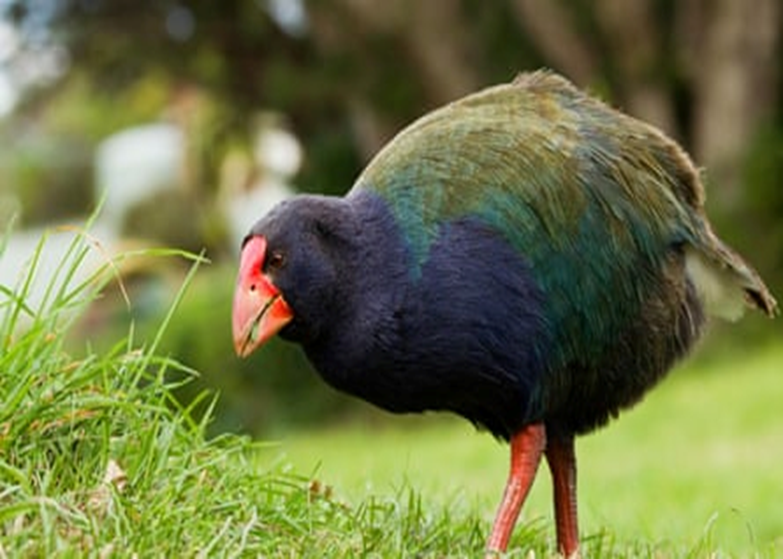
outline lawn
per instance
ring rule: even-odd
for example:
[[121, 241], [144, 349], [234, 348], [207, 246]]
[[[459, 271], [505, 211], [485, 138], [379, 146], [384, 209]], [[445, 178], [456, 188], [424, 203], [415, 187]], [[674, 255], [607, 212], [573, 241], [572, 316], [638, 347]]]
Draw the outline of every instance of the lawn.
[[[674, 553], [706, 549], [737, 555], [783, 555], [783, 347], [773, 347], [718, 363], [703, 363], [679, 369], [637, 407], [604, 430], [578, 440], [580, 521], [583, 537], [606, 532], [619, 542], [640, 543]], [[276, 462], [281, 467], [312, 475], [354, 504], [371, 494], [393, 496], [408, 486], [420, 492], [425, 507], [477, 511], [487, 523], [491, 522], [506, 477], [507, 447], [460, 420], [442, 416], [380, 420], [371, 414], [367, 423], [354, 422], [320, 431], [288, 434], [262, 453], [261, 463]], [[548, 473], [543, 467], [521, 519], [545, 528], [546, 539], [554, 540]]]

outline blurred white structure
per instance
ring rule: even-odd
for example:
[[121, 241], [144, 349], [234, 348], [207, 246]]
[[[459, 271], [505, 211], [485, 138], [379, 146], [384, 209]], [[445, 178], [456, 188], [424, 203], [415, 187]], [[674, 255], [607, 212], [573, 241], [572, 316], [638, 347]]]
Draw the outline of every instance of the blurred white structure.
[[238, 247], [252, 225], [265, 214], [281, 201], [293, 195], [294, 191], [290, 184], [291, 180], [301, 167], [303, 156], [301, 145], [294, 135], [280, 128], [268, 127], [261, 127], [257, 133], [253, 148], [253, 159], [252, 164], [258, 172], [256, 178], [248, 182], [246, 179], [247, 171], [241, 168], [244, 164], [239, 158], [225, 161], [221, 191], [222, 202], [233, 247]]
[[[106, 198], [99, 220], [117, 230], [128, 210], [149, 197], [166, 189], [174, 188], [183, 183], [185, 162], [186, 138], [176, 125], [160, 123], [131, 128], [110, 137], [101, 144], [96, 154], [96, 199]], [[237, 246], [251, 225], [280, 201], [292, 195], [291, 180], [301, 167], [303, 156], [301, 145], [293, 134], [270, 124], [271, 117], [262, 118], [252, 148], [252, 160], [226, 158], [220, 186], [221, 208], [224, 214], [232, 243]]]
[[125, 214], [129, 209], [153, 195], [164, 190], [173, 188], [182, 183], [185, 162], [184, 133], [174, 124], [159, 123], [130, 128], [111, 136], [100, 144], [96, 154], [95, 199], [105, 201], [99, 219], [113, 228], [119, 227]]
[[254, 155], [257, 166], [266, 170], [268, 174], [273, 175], [282, 180], [290, 180], [301, 168], [303, 157], [301, 145], [294, 135], [287, 131], [279, 128], [262, 128], [257, 133], [254, 146]]

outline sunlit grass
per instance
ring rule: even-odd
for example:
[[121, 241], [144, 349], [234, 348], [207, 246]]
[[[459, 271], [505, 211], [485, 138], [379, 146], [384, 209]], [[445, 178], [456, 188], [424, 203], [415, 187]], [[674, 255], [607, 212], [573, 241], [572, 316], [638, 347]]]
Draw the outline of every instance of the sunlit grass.
[[[622, 546], [642, 545], [642, 554], [658, 550], [666, 554], [703, 556], [716, 551], [744, 557], [755, 553], [771, 557], [783, 552], [783, 345], [741, 355], [722, 363], [699, 363], [679, 369], [636, 408], [605, 429], [578, 441], [580, 519], [582, 536], [605, 534]], [[281, 438], [279, 447], [265, 450], [261, 461], [276, 460], [301, 472], [311, 472], [350, 500], [361, 500], [368, 492], [393, 495], [401, 486], [420, 490], [425, 506], [477, 511], [487, 523], [491, 521], [507, 475], [508, 449], [461, 420], [439, 417], [373, 422], [367, 424], [352, 423], [312, 433], [292, 434]], [[551, 545], [554, 539], [548, 473], [543, 466], [521, 519], [542, 528]]]

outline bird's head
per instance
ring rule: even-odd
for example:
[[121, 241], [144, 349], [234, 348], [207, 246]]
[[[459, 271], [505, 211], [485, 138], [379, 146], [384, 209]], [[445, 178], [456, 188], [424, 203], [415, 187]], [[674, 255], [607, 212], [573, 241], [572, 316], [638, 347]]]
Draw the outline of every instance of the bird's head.
[[300, 196], [282, 203], [254, 225], [242, 244], [239, 271], [233, 305], [233, 334], [235, 351], [244, 358], [278, 333], [284, 338], [305, 343], [318, 337], [340, 313], [340, 300], [344, 301], [351, 267], [350, 248], [355, 240], [352, 214], [343, 199], [311, 196]]

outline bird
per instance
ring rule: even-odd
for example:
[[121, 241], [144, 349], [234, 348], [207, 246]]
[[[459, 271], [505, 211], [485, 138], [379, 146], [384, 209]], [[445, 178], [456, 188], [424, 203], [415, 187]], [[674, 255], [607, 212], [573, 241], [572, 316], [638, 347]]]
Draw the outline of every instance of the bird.
[[461, 98], [422, 116], [401, 131], [375, 155], [344, 196], [298, 195], [278, 205], [252, 226], [242, 245], [232, 312], [233, 343], [238, 356], [247, 356], [275, 335], [300, 345], [316, 372], [331, 386], [396, 414], [449, 410], [510, 445], [510, 466], [506, 486], [485, 548], [489, 554], [506, 551], [516, 522], [542, 458], [547, 462], [553, 481], [555, 531], [558, 551], [566, 557], [579, 556], [574, 438], [599, 428], [639, 401], [698, 341], [710, 316], [736, 320], [748, 306], [774, 317], [778, 306], [756, 271], [714, 233], [706, 215], [702, 176], [684, 149], [658, 129], [609, 106], [551, 70], [536, 70]]

